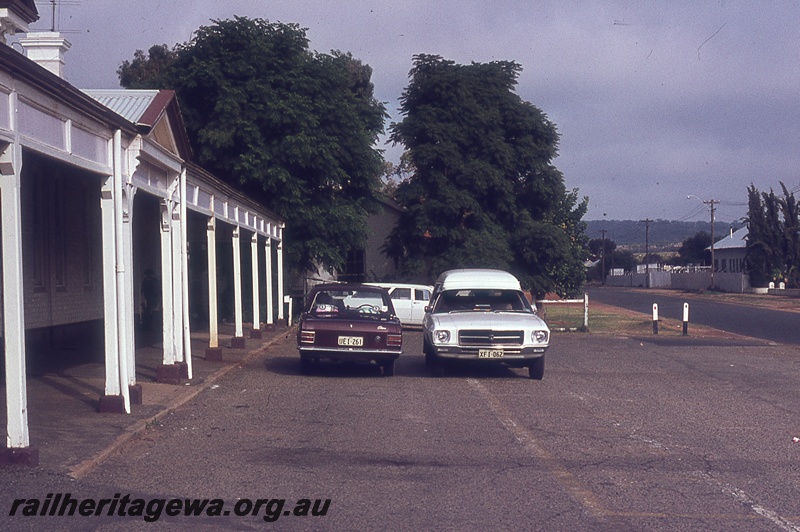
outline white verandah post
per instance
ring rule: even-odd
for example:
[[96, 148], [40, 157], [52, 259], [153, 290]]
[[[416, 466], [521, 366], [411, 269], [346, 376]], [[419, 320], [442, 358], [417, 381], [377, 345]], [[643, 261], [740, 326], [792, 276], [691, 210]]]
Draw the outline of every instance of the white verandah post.
[[266, 325], [274, 325], [273, 294], [272, 265], [272, 257], [271, 238], [267, 236], [265, 244], [265, 257], [266, 273], [265, 277], [266, 291]]
[[130, 283], [132, 278], [126, 270], [123, 204], [123, 181], [121, 131], [115, 130], [113, 140], [113, 194], [115, 242], [116, 294], [118, 329], [118, 353], [119, 357], [118, 372], [119, 385], [123, 403], [124, 411], [130, 414], [130, 409], [128, 373], [128, 357], [132, 356], [129, 350], [128, 335], [133, 333], [128, 329], [126, 308], [132, 305], [132, 301], [127, 301], [126, 284]]
[[117, 307], [116, 267], [115, 260], [116, 238], [114, 226], [113, 178], [108, 176], [101, 190], [102, 262], [104, 313], [105, 384], [104, 389], [105, 396], [111, 397], [120, 395], [119, 366], [118, 326]]
[[277, 274], [278, 280], [277, 293], [278, 307], [278, 320], [284, 320], [284, 298], [283, 275], [283, 247], [282, 240], [278, 242], [277, 249], [277, 266], [278, 270]]
[[135, 314], [134, 301], [136, 301], [135, 292], [135, 285], [133, 275], [133, 237], [132, 233], [133, 223], [133, 206], [135, 195], [137, 191], [135, 187], [128, 185], [125, 189], [125, 204], [123, 224], [123, 228], [125, 255], [126, 282], [127, 302], [125, 308], [125, 321], [128, 328], [128, 338], [127, 347], [128, 351], [127, 366], [128, 386], [136, 385], [135, 329]]
[[[6, 454], [13, 454], [29, 448], [29, 444], [25, 341], [22, 238], [21, 183], [22, 153], [19, 143], [15, 143], [7, 145], [0, 158], [0, 209], [2, 213], [2, 254], [3, 262], [2, 275], [5, 358], [6, 394]], [[38, 465], [38, 451], [34, 460], [32, 454], [26, 462], [30, 465]], [[5, 456], [11, 461], [15, 461], [15, 456]]]
[[187, 366], [187, 378], [191, 380], [193, 376], [192, 361], [189, 297], [188, 241], [188, 232], [186, 172], [185, 166], [181, 171], [180, 180], [180, 259], [181, 281], [182, 331], [184, 358]]
[[171, 233], [172, 225], [171, 220], [172, 202], [168, 200], [162, 200], [161, 205], [161, 265], [162, 287], [162, 334], [163, 356], [163, 365], [172, 365], [176, 362], [174, 340], [173, 300], [172, 275], [173, 270], [172, 263], [172, 256]]
[[254, 232], [251, 238], [252, 289], [252, 309], [253, 313], [252, 326], [252, 331], [251, 336], [258, 338], [261, 329], [260, 322], [260, 309], [259, 286], [259, 261], [258, 238], [258, 233]]
[[243, 338], [243, 315], [242, 308], [241, 263], [240, 229], [238, 226], [234, 228], [232, 236], [233, 262], [233, 277], [232, 282], [234, 290], [235, 335], [236, 338]]
[[219, 349], [218, 319], [217, 265], [216, 256], [216, 220], [213, 215], [208, 219], [207, 228], [207, 240], [208, 282], [209, 346], [210, 349]]
[[173, 322], [173, 341], [175, 353], [175, 362], [181, 363], [185, 361], [183, 335], [183, 316], [182, 271], [181, 257], [182, 255], [182, 237], [180, 206], [179, 202], [173, 202], [172, 206], [171, 221], [172, 286]]

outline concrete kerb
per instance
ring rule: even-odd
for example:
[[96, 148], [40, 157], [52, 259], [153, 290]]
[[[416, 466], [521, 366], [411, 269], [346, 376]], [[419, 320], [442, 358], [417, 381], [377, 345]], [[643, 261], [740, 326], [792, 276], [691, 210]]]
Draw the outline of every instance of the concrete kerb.
[[248, 362], [263, 352], [273, 344], [281, 339], [282, 334], [290, 334], [295, 327], [290, 327], [280, 335], [275, 335], [268, 341], [262, 344], [257, 348], [249, 352], [240, 360], [229, 363], [208, 376], [202, 383], [187, 390], [187, 393], [182, 394], [171, 401], [160, 411], [149, 418], [138, 420], [128, 427], [106, 448], [71, 468], [68, 473], [73, 479], [80, 479], [91, 473], [93, 469], [118, 452], [130, 441], [149, 427], [149, 426], [193, 399], [230, 371]]

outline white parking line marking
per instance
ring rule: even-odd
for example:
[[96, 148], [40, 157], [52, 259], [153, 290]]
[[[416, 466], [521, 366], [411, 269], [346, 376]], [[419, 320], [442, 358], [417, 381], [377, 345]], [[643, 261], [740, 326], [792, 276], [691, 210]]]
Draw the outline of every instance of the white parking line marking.
[[[516, 420], [502, 402], [484, 385], [476, 379], [467, 379], [468, 384], [480, 394], [500, 422], [531, 455], [543, 462], [554, 478], [589, 514], [596, 518], [635, 517], [669, 518], [673, 517], [692, 518], [712, 518], [724, 520], [735, 520], [748, 519], [747, 516], [731, 514], [719, 515], [683, 515], [655, 512], [617, 512], [604, 508], [594, 493], [588, 489], [550, 453], [539, 443], [535, 436]], [[791, 532], [800, 532], [800, 528], [788, 519], [758, 503], [740, 489], [720, 481], [705, 473], [697, 471], [694, 475], [719, 488], [725, 494], [750, 508], [756, 515], [767, 519], [783, 530]], [[655, 440], [637, 435], [631, 434], [631, 438], [645, 443], [660, 450], [667, 450], [666, 446]]]
[[479, 392], [489, 407], [505, 429], [509, 431], [522, 446], [536, 458], [542, 461], [555, 479], [578, 503], [584, 507], [589, 514], [597, 518], [602, 517], [607, 517], [611, 514], [601, 506], [600, 502], [591, 491], [584, 487], [581, 482], [538, 442], [535, 436], [522, 425], [515, 420], [509, 410], [481, 383], [474, 379], [466, 379], [470, 386]]
[[720, 488], [722, 492], [730, 496], [739, 502], [750, 507], [755, 513], [771, 521], [783, 530], [794, 532], [800, 532], [800, 527], [783, 517], [777, 513], [762, 506], [751, 498], [742, 490], [718, 480], [714, 478], [706, 473], [697, 471], [696, 475], [708, 482]]

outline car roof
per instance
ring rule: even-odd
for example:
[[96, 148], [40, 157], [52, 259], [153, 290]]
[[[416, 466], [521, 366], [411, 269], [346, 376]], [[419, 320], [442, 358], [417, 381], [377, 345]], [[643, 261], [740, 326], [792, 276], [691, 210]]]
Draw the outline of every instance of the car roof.
[[368, 290], [387, 291], [383, 286], [373, 285], [362, 283], [326, 283], [324, 284], [319, 284], [312, 287], [308, 292], [315, 291], [331, 290], [338, 291], [355, 291], [368, 289]]
[[440, 290], [483, 289], [492, 289], [521, 290], [520, 284], [516, 277], [509, 273], [501, 270], [487, 269], [459, 269], [457, 270], [450, 270], [441, 274], [437, 280], [437, 285], [441, 285]]
[[423, 284], [403, 283], [398, 283], [388, 282], [384, 283], [380, 282], [370, 282], [365, 285], [382, 287], [387, 289], [400, 288], [410, 288], [425, 289], [432, 290], [433, 286]]

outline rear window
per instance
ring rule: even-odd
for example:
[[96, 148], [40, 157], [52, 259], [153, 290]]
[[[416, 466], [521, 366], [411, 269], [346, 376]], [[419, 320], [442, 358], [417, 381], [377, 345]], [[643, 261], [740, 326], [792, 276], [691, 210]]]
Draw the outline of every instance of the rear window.
[[335, 314], [347, 312], [372, 313], [384, 313], [389, 312], [390, 306], [388, 299], [383, 292], [370, 290], [347, 290], [334, 289], [317, 291], [309, 305], [309, 311], [316, 314]]

